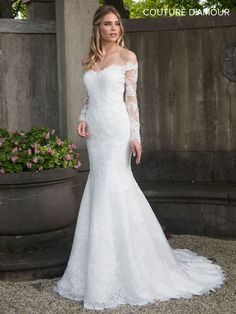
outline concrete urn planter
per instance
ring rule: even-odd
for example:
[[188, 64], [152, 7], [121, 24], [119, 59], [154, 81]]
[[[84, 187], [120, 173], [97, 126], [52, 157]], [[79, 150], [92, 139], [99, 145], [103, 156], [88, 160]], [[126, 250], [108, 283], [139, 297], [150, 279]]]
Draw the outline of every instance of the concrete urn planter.
[[43, 278], [51, 278], [62, 274], [64, 270], [69, 257], [74, 233], [75, 225], [78, 213], [78, 208], [73, 190], [73, 179], [76, 174], [76, 170], [69, 168], [56, 168], [58, 169], [45, 170], [38, 172], [27, 172], [0, 175], [0, 280], [25, 280]]

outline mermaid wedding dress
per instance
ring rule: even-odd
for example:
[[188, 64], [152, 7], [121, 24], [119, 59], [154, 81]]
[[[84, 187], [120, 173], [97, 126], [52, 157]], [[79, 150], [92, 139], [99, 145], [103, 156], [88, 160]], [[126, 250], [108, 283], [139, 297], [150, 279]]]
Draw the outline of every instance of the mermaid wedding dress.
[[135, 180], [131, 168], [131, 159], [130, 142], [133, 138], [141, 141], [140, 134], [139, 114], [136, 93], [136, 88], [138, 69], [138, 64], [127, 61], [124, 65], [112, 64], [99, 71], [89, 70], [84, 74], [84, 82], [87, 90], [87, 94], [80, 114], [79, 121], [86, 121], [90, 136], [86, 138], [90, 165], [90, 170], [81, 202], [70, 257], [65, 271], [62, 277], [53, 288], [59, 295], [73, 300], [84, 301], [84, 308], [101, 310], [107, 308], [116, 307], [121, 304], [142, 305], [160, 300], [183, 297], [188, 298], [194, 295], [200, 295], [220, 287], [225, 279], [225, 273], [221, 267], [213, 263], [208, 259], [186, 249], [172, 249], [169, 244], [155, 215], [148, 202]]

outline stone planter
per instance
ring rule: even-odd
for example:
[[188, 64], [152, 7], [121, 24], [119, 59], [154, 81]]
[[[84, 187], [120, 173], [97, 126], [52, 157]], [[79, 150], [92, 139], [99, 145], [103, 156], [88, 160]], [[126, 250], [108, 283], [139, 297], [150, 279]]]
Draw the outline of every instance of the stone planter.
[[80, 174], [76, 170], [69, 168], [56, 168], [58, 169], [46, 170], [36, 173], [23, 173], [5, 174], [0, 176], [0, 280], [7, 280], [11, 279], [18, 280], [24, 280], [42, 278], [50, 278], [58, 276], [63, 272], [69, 257], [74, 233], [75, 225], [79, 209], [73, 189], [73, 179]]

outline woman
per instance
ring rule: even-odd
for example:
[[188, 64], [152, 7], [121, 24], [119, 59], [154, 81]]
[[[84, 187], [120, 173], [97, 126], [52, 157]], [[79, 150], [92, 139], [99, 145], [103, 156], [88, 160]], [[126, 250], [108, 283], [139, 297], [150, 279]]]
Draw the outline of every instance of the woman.
[[86, 139], [89, 156], [90, 170], [81, 203], [71, 252], [67, 267], [63, 276], [57, 283], [54, 289], [65, 298], [84, 301], [84, 307], [88, 309], [100, 309], [116, 307], [121, 304], [141, 305], [158, 300], [166, 300], [170, 298], [189, 297], [206, 293], [221, 286], [225, 278], [224, 272], [221, 268], [206, 258], [184, 249], [172, 249], [169, 244], [155, 215], [135, 180], [131, 168], [131, 154], [136, 155], [136, 164], [140, 163], [142, 151], [140, 133], [139, 115], [136, 92], [138, 65], [136, 55], [125, 47], [123, 39], [124, 32], [119, 13], [113, 6], [104, 6], [98, 8], [94, 15], [93, 22], [93, 32], [91, 40], [89, 55], [84, 61], [83, 65], [86, 71], [84, 77], [87, 93], [80, 115], [77, 130], [78, 134]]

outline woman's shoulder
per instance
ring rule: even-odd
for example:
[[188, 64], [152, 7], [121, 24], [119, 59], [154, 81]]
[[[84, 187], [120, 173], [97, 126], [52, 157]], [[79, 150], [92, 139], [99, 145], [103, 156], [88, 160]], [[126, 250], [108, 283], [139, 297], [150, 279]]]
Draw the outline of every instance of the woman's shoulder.
[[122, 53], [122, 58], [125, 63], [129, 62], [133, 63], [137, 63], [138, 61], [137, 62], [137, 58], [136, 54], [132, 51], [128, 49], [126, 49], [124, 48], [121, 53]]

